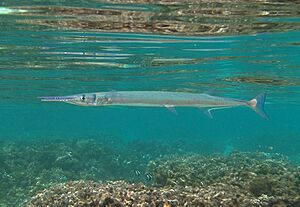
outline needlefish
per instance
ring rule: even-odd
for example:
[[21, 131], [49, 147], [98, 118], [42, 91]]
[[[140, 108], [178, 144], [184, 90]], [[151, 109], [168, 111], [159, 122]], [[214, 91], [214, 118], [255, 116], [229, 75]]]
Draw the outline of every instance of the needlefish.
[[268, 119], [268, 117], [264, 110], [266, 96], [266, 92], [262, 92], [252, 99], [248, 101], [244, 100], [215, 96], [204, 93], [173, 92], [159, 91], [113, 91], [109, 92], [103, 92], [87, 93], [65, 96], [38, 97], [43, 101], [65, 102], [66, 103], [82, 106], [108, 106], [112, 105], [121, 106], [131, 106], [154, 107], [165, 107], [173, 113], [177, 114], [175, 107], [196, 107], [201, 109], [211, 118], [213, 118], [211, 111], [219, 109], [229, 108], [241, 106], [245, 106], [250, 108], [263, 118]]

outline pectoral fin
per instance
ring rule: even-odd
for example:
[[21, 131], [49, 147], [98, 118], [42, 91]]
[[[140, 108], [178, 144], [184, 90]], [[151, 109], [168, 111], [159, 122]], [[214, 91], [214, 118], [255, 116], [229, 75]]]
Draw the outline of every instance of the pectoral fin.
[[178, 115], [178, 114], [174, 106], [175, 105], [164, 105], [169, 111], [176, 115]]

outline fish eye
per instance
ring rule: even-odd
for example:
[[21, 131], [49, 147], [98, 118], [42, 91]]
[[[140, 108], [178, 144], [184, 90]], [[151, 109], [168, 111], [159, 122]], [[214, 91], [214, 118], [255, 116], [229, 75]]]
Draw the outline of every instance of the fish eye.
[[81, 98], [82, 101], [85, 101], [86, 99], [85, 95], [82, 95]]

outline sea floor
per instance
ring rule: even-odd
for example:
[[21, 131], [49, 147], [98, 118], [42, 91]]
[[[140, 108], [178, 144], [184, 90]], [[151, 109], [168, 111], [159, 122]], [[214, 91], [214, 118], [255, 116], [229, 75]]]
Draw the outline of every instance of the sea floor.
[[155, 206], [278, 206], [300, 206], [300, 166], [293, 163], [285, 156], [277, 153], [253, 152], [243, 152], [233, 151], [228, 154], [192, 153], [183, 149], [176, 150], [172, 143], [133, 141], [126, 144], [116, 144], [117, 140], [107, 136], [107, 139], [95, 140], [78, 139], [70, 140], [63, 139], [51, 140], [20, 140], [2, 141], [0, 152], [0, 190], [1, 206]]

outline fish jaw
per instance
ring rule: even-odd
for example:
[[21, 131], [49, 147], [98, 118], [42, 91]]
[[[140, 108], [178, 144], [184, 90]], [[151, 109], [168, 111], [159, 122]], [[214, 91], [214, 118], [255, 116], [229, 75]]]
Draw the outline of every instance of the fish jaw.
[[71, 102], [75, 100], [76, 100], [77, 96], [47, 96], [43, 97], [38, 97], [41, 101], [46, 102]]
[[65, 96], [54, 96], [38, 97], [42, 100], [40, 101], [49, 102], [62, 102], [75, 105], [82, 106], [97, 106], [97, 95], [93, 93], [89, 93], [85, 94], [81, 94]]

